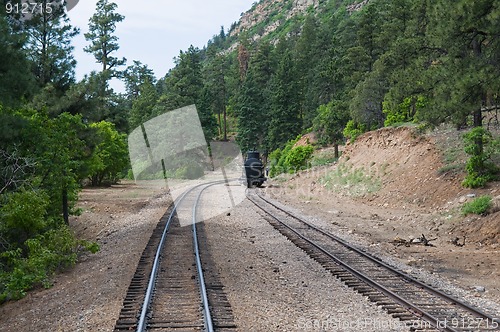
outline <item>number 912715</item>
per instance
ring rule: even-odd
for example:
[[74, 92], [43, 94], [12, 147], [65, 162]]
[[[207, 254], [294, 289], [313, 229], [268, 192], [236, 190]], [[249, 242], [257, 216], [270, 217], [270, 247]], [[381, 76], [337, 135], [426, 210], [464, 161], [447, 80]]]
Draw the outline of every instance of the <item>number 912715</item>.
[[34, 2], [27, 2], [23, 1], [22, 3], [15, 3], [7, 2], [5, 5], [6, 13], [9, 14], [30, 15], [29, 16], [41, 14], [51, 14], [55, 9], [54, 7], [58, 4], [51, 2], [42, 3]]

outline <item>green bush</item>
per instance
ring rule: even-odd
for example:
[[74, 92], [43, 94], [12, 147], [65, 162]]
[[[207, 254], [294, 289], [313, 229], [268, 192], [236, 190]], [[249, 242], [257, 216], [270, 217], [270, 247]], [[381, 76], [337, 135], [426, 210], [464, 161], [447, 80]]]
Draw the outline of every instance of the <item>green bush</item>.
[[470, 202], [466, 203], [462, 206], [462, 214], [465, 215], [472, 214], [483, 215], [487, 214], [488, 210], [492, 207], [492, 197], [487, 195], [485, 196], [479, 197]]
[[49, 203], [48, 195], [43, 191], [24, 191], [16, 192], [4, 195], [3, 200], [0, 204], [0, 235], [10, 243], [17, 246], [21, 245], [27, 240], [45, 231], [48, 226], [47, 215], [47, 210]]
[[359, 136], [367, 131], [367, 129], [365, 125], [354, 122], [356, 121], [350, 120], [347, 124], [343, 131], [343, 135], [352, 142], [354, 142], [357, 138]]
[[100, 121], [102, 122], [90, 124], [90, 128], [96, 130], [98, 141], [98, 143], [93, 153], [89, 176], [92, 186], [99, 186], [103, 184], [112, 184], [117, 182], [121, 177], [123, 172], [129, 163], [128, 154], [128, 149], [126, 141], [126, 135], [119, 133], [115, 128], [114, 124], [106, 121]]
[[77, 241], [67, 226], [59, 219], [48, 215], [49, 197], [44, 191], [22, 191], [2, 195], [0, 203], [0, 237], [2, 245], [0, 249], [0, 302], [22, 298], [28, 290], [38, 286], [50, 287], [52, 277], [56, 272], [72, 266], [76, 263], [78, 249], [82, 247], [93, 253], [98, 251], [99, 247], [96, 243], [85, 241]]
[[76, 262], [79, 243], [74, 237], [68, 227], [63, 226], [58, 229], [51, 230], [32, 239], [28, 239], [25, 243], [27, 250], [27, 255], [23, 258], [23, 250], [20, 248], [2, 253], [0, 257], [4, 263], [4, 270], [0, 275], [0, 303], [6, 300], [14, 300], [22, 298], [28, 290], [39, 285], [47, 288], [51, 286], [51, 279], [55, 272], [60, 271], [66, 268], [73, 266]]
[[282, 173], [294, 173], [301, 169], [303, 169], [307, 167], [314, 151], [313, 147], [308, 145], [295, 147], [294, 146], [302, 137], [300, 134], [295, 140], [289, 141], [283, 149], [283, 150], [278, 149], [272, 152], [269, 157], [270, 167], [270, 177], [274, 177]]
[[484, 187], [489, 182], [497, 179], [497, 175], [500, 169], [491, 160], [493, 156], [498, 153], [497, 145], [497, 141], [493, 139], [491, 133], [481, 127], [476, 127], [463, 136], [466, 143], [465, 151], [470, 157], [466, 165], [467, 175], [462, 183], [463, 186], [469, 188], [475, 188]]
[[292, 148], [286, 157], [285, 160], [286, 165], [296, 170], [305, 167], [313, 152], [314, 152], [314, 148], [311, 146], [298, 146], [293, 148]]
[[390, 104], [386, 101], [383, 102], [383, 113], [386, 115], [386, 119], [383, 126], [396, 126], [399, 124], [406, 123], [414, 121], [414, 116], [421, 110], [426, 107], [426, 99], [422, 96], [414, 96], [406, 98], [398, 105], [391, 109]]

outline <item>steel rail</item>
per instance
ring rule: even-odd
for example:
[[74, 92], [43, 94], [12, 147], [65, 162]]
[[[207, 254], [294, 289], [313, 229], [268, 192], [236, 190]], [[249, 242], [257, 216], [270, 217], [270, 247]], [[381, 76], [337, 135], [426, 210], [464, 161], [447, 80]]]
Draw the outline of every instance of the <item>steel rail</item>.
[[[161, 257], [161, 253], [163, 250], [167, 235], [171, 223], [177, 211], [177, 206], [184, 200], [187, 195], [196, 189], [208, 184], [204, 183], [195, 186], [185, 191], [174, 203], [174, 207], [169, 216], [156, 252], [154, 261], [143, 303], [142, 309], [140, 314], [136, 331], [138, 332], [142, 332], [146, 331], [147, 319], [147, 315], [153, 296], [154, 289]], [[222, 183], [227, 183], [229, 180], [221, 180], [215, 181], [201, 191], [199, 197], [202, 191], [210, 186]], [[204, 318], [206, 324], [212, 326], [212, 324], [209, 311], [209, 316]], [[206, 302], [206, 306], [208, 307], [208, 302], [206, 294], [201, 294]], [[212, 332], [214, 330], [207, 330], [208, 332]]]
[[[353, 267], [333, 255], [321, 246], [304, 236], [294, 229], [284, 223], [271, 213], [258, 204], [253, 199], [249, 198], [255, 205], [272, 218], [295, 234], [297, 236], [317, 249], [350, 272], [359, 279], [376, 289], [403, 306], [408, 310], [410, 310], [416, 314], [423, 318], [436, 328], [437, 326], [438, 319], [430, 314], [420, 309], [395, 293], [376, 282], [361, 272], [360, 272]], [[444, 331], [453, 332], [459, 332], [458, 330], [448, 328]]]
[[208, 297], [205, 282], [201, 259], [199, 250], [199, 246], [196, 226], [197, 220], [197, 210], [201, 196], [206, 189], [220, 183], [214, 183], [208, 185], [201, 190], [198, 195], [192, 209], [192, 223], [193, 241], [195, 252], [195, 257], [199, 280], [200, 293], [202, 298], [204, 317], [206, 329], [206, 332], [214, 332], [213, 324], [210, 311]]
[[171, 212], [169, 216], [156, 252], [155, 257], [146, 292], [144, 299], [143, 304], [136, 331], [139, 332], [144, 332], [146, 329], [147, 320], [146, 317], [152, 299], [152, 295], [154, 290], [154, 286], [158, 272], [158, 268], [159, 266], [161, 253], [163, 249], [166, 237], [167, 234], [174, 216], [175, 216], [177, 209], [177, 205], [181, 203], [187, 194], [194, 190], [200, 186], [196, 186], [186, 191], [178, 198], [177, 202], [174, 202], [174, 207]]
[[269, 204], [282, 211], [291, 217], [296, 219], [315, 230], [341, 244], [345, 247], [359, 254], [373, 262], [387, 269], [401, 277], [438, 296], [447, 301], [451, 304], [459, 306], [467, 311], [476, 315], [481, 318], [486, 319], [492, 322], [500, 323], [499, 319], [480, 311], [476, 308], [469, 305], [449, 295], [422, 282], [417, 279], [394, 268], [378, 258], [351, 245], [342, 239], [335, 235], [309, 223], [302, 218], [292, 213], [281, 208], [258, 193], [257, 196]]
[[[448, 326], [444, 327], [438, 327], [439, 319], [428, 313], [400, 296], [392, 291], [381, 285], [353, 267], [333, 255], [321, 246], [310, 240], [291, 227], [287, 225], [261, 206], [247, 194], [250, 201], [263, 211], [300, 238], [316, 248], [320, 251], [345, 268], [354, 275], [374, 288], [377, 289], [395, 301], [420, 318], [426, 320], [433, 326], [442, 330], [452, 332], [459, 331]], [[409, 281], [454, 305], [457, 305], [469, 312], [474, 314], [479, 317], [487, 319], [493, 323], [498, 321], [498, 320], [454, 298], [419, 281], [412, 277], [394, 269], [380, 260], [352, 246], [343, 240], [332, 234], [324, 231], [299, 217], [287, 211], [266, 199], [257, 192], [257, 196], [263, 201], [324, 235], [339, 243], [345, 247], [368, 259], [372, 262], [391, 271], [404, 279]]]

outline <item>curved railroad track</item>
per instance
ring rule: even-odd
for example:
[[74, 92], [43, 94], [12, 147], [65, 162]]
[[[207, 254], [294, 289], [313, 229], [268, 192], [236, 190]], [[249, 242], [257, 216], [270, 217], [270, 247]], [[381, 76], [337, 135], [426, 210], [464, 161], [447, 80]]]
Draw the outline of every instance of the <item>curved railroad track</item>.
[[302, 218], [287, 211], [265, 198], [256, 190], [247, 190], [247, 198], [264, 212], [265, 219], [282, 234], [346, 284], [384, 308], [388, 313], [397, 318], [412, 331], [447, 331], [451, 332], [480, 331], [499, 331], [500, 319], [477, 309], [466, 303], [450, 296], [386, 264], [379, 259], [351, 245], [338, 237], [311, 224]]
[[[199, 237], [199, 232], [203, 233], [203, 227], [197, 224], [197, 211], [203, 191], [211, 186], [223, 183], [223, 180], [211, 183], [199, 185], [188, 190], [171, 206], [160, 220], [149, 241], [141, 257], [137, 268], [128, 290], [114, 331], [227, 331], [233, 331], [235, 327], [230, 306], [216, 275], [212, 274], [205, 276], [202, 261], [212, 264], [203, 234]], [[192, 226], [181, 225], [180, 215], [184, 223], [190, 217]]]

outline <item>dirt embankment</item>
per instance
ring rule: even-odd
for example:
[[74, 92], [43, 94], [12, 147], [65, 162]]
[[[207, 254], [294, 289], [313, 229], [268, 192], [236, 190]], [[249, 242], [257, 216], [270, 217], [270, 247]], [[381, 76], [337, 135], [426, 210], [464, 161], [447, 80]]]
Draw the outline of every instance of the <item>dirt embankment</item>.
[[439, 169], [443, 167], [442, 155], [434, 143], [432, 138], [417, 134], [414, 129], [405, 127], [387, 128], [367, 133], [357, 138], [355, 144], [348, 144], [339, 163], [346, 163], [357, 169], [362, 168], [378, 177], [381, 181], [381, 190], [372, 194], [369, 198], [370, 202], [390, 207], [399, 207], [403, 204], [409, 204], [415, 207], [425, 209], [438, 209], [455, 197], [467, 192], [461, 187], [457, 176], [439, 175]]
[[[470, 189], [462, 187], [466, 160], [462, 140], [463, 133], [452, 130], [441, 130], [428, 134], [421, 134], [413, 127], [400, 127], [398, 128], [386, 128], [366, 133], [357, 138], [355, 142], [343, 147], [343, 154], [339, 161], [332, 165], [317, 167], [291, 176], [283, 175], [270, 181], [276, 196], [294, 197], [303, 202], [311, 202], [324, 203], [323, 209], [333, 211], [349, 206], [353, 206], [353, 213], [366, 215], [383, 213], [374, 211], [380, 210], [404, 222], [416, 223], [432, 237], [440, 236], [449, 240], [466, 238], [468, 242], [480, 245], [500, 244], [500, 182], [494, 182], [482, 189]], [[494, 206], [488, 215], [484, 216], [471, 215], [463, 216], [461, 210], [463, 204], [483, 195], [492, 196]]]
[[[449, 221], [449, 225], [458, 236], [465, 236], [472, 241], [484, 244], [500, 243], [500, 182], [490, 183], [486, 189], [468, 189], [461, 186], [464, 175], [463, 171], [445, 171], [445, 158], [446, 150], [456, 150], [461, 148], [445, 142], [458, 140], [450, 140], [449, 134], [460, 136], [460, 133], [454, 133], [426, 135], [418, 133], [414, 128], [408, 127], [386, 128], [365, 134], [359, 137], [354, 144], [348, 144], [339, 163], [347, 165], [352, 169], [361, 169], [376, 178], [380, 183], [380, 190], [367, 195], [362, 195], [356, 199], [363, 203], [385, 207], [399, 208], [403, 207], [424, 213], [442, 215]], [[482, 195], [489, 195], [493, 197], [495, 206], [490, 214], [486, 216], [462, 216], [460, 209], [464, 203]], [[465, 166], [464, 161], [457, 156], [455, 160], [448, 160], [448, 163], [454, 163], [463, 170]]]

